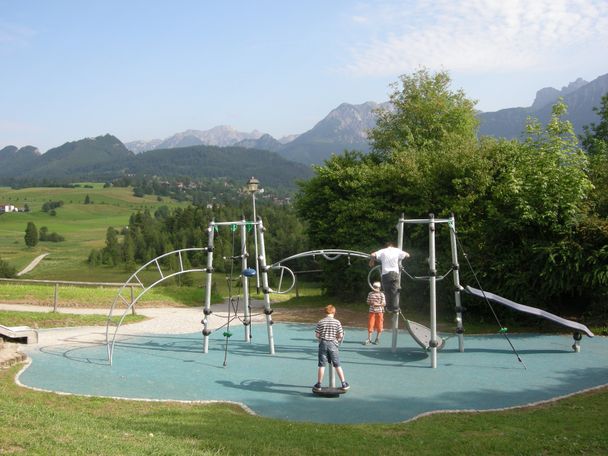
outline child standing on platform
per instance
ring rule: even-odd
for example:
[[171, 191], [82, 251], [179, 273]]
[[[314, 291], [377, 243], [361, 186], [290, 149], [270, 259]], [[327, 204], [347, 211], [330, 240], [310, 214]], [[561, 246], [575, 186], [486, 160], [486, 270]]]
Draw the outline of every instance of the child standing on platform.
[[[380, 336], [383, 330], [384, 311], [386, 304], [385, 296], [381, 289], [381, 282], [374, 282], [372, 285], [373, 290], [367, 294], [367, 304], [369, 305], [368, 324], [368, 337], [364, 344], [364, 345], [375, 344], [380, 344]], [[375, 329], [376, 333], [376, 337], [373, 343], [372, 341], [372, 335]]]
[[319, 342], [318, 353], [318, 372], [317, 383], [314, 385], [313, 390], [321, 390], [325, 367], [329, 361], [335, 368], [339, 378], [342, 383], [341, 389], [346, 390], [350, 388], [349, 384], [345, 381], [345, 376], [339, 360], [339, 343], [344, 339], [344, 332], [340, 321], [335, 318], [336, 308], [330, 304], [325, 307], [326, 317], [320, 320], [317, 324], [315, 332], [315, 336]]

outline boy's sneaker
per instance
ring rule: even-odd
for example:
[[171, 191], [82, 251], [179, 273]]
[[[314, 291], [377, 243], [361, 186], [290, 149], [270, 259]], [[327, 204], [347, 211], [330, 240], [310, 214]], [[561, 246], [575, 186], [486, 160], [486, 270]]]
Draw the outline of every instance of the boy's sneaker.
[[368, 339], [362, 344], [365, 345], [370, 345], [372, 343], [370, 339]]
[[377, 337], [373, 343], [375, 345], [376, 345], [380, 344], [380, 339], [378, 338]]
[[342, 382], [342, 386], [341, 389], [346, 391], [347, 390], [351, 387], [350, 386], [348, 382]]
[[317, 383], [313, 386], [313, 390], [320, 390], [322, 387], [321, 383]]

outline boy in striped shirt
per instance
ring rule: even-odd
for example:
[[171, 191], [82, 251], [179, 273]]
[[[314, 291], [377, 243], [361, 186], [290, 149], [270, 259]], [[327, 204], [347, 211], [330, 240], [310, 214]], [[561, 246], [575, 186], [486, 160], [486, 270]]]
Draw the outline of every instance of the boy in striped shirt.
[[335, 367], [339, 378], [342, 383], [341, 389], [346, 390], [350, 388], [349, 384], [345, 381], [345, 376], [339, 360], [339, 342], [341, 342], [344, 336], [344, 332], [340, 321], [334, 318], [336, 311], [335, 307], [330, 304], [325, 307], [326, 317], [319, 321], [316, 326], [315, 335], [319, 342], [318, 355], [318, 374], [317, 381], [312, 390], [321, 389], [324, 375], [325, 367], [328, 361]]
[[[380, 343], [380, 336], [383, 330], [384, 312], [386, 303], [384, 294], [381, 290], [381, 282], [374, 282], [372, 285], [373, 291], [369, 292], [367, 298], [367, 304], [369, 305], [368, 324], [368, 337], [364, 344], [364, 345], [368, 345], [372, 343], [376, 345]], [[376, 330], [376, 337], [374, 342], [371, 341], [374, 330]]]

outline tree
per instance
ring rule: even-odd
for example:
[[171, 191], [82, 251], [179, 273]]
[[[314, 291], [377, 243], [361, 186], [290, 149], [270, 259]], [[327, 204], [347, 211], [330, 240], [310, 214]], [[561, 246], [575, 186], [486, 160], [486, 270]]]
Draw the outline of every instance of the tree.
[[608, 92], [601, 99], [601, 107], [594, 107], [593, 110], [595, 112], [600, 116], [600, 120], [599, 124], [592, 123], [591, 125], [583, 127], [584, 133], [581, 137], [582, 144], [583, 146], [590, 156], [603, 155], [608, 155]]
[[25, 244], [29, 247], [33, 247], [37, 245], [39, 240], [38, 235], [38, 231], [35, 224], [32, 222], [28, 222], [25, 232], [24, 241], [25, 239]]
[[402, 75], [399, 82], [391, 85], [393, 91], [390, 97], [391, 108], [379, 110], [377, 124], [370, 132], [369, 136], [373, 152], [381, 156], [406, 149], [418, 150], [423, 149], [432, 150], [447, 142], [475, 141], [478, 124], [474, 109], [475, 101], [468, 99], [462, 90], [454, 91], [450, 90], [451, 79], [445, 70], [431, 75], [427, 69], [422, 69], [411, 75]]
[[[302, 185], [295, 202], [299, 215], [307, 221], [310, 240], [313, 248], [339, 247], [368, 251], [396, 238], [395, 223], [402, 212], [417, 217], [431, 212], [441, 216], [456, 210], [460, 217], [467, 219], [490, 183], [487, 162], [479, 155], [476, 134], [477, 123], [473, 101], [467, 99], [462, 91], [451, 91], [449, 87], [450, 77], [444, 72], [431, 75], [428, 71], [422, 70], [412, 75], [401, 77], [401, 85], [393, 84], [394, 92], [390, 97], [394, 109], [380, 110], [378, 124], [369, 134], [373, 151], [368, 155], [352, 152], [332, 156], [324, 165], [315, 168], [316, 175]], [[348, 294], [361, 289], [365, 282], [354, 268], [339, 268], [343, 271], [325, 275], [328, 279], [327, 288], [340, 294]]]
[[91, 204], [91, 200], [89, 195], [87, 194], [84, 200], [84, 204], [86, 205]]
[[0, 277], [7, 278], [14, 278], [16, 275], [16, 268], [8, 263], [8, 262], [0, 258]]
[[592, 123], [590, 126], [584, 126], [584, 134], [581, 138], [582, 144], [589, 156], [589, 176], [595, 187], [592, 196], [592, 201], [598, 216], [604, 218], [608, 218], [608, 93], [601, 98], [601, 108], [594, 107], [594, 111], [600, 116], [600, 120], [599, 124]]

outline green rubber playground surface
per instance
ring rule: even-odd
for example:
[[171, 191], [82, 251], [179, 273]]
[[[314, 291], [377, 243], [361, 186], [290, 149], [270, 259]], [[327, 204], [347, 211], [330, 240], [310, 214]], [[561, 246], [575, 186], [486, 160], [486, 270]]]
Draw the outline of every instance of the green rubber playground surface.
[[106, 345], [79, 344], [76, 339], [65, 345], [37, 346], [26, 349], [33, 363], [19, 375], [19, 381], [26, 386], [66, 393], [144, 399], [200, 401], [230, 401], [244, 404], [259, 415], [297, 421], [344, 423], [401, 422], [427, 412], [442, 410], [482, 410], [518, 406], [551, 399], [608, 383], [608, 339], [604, 337], [584, 338], [581, 342], [582, 351], [576, 354], [571, 347], [573, 341], [571, 335], [509, 335], [526, 368], [518, 361], [503, 335], [465, 336], [465, 353], [459, 352], [457, 338], [448, 339], [444, 349], [438, 353], [438, 367], [432, 370], [429, 356], [411, 339], [407, 332], [400, 331], [397, 353], [390, 350], [390, 332], [386, 332], [382, 345], [362, 346], [366, 330], [346, 328], [346, 339], [341, 347], [341, 359], [351, 390], [335, 399], [314, 396], [310, 390], [316, 379], [316, 347], [313, 325], [277, 323], [273, 326], [276, 354], [268, 354], [266, 325], [254, 325], [252, 343], [244, 343], [242, 328], [234, 328], [228, 345], [227, 366], [223, 367], [226, 343], [220, 331], [210, 337], [209, 354], [202, 354], [201, 334], [129, 336], [127, 328], [115, 346], [113, 364], [109, 366]]

